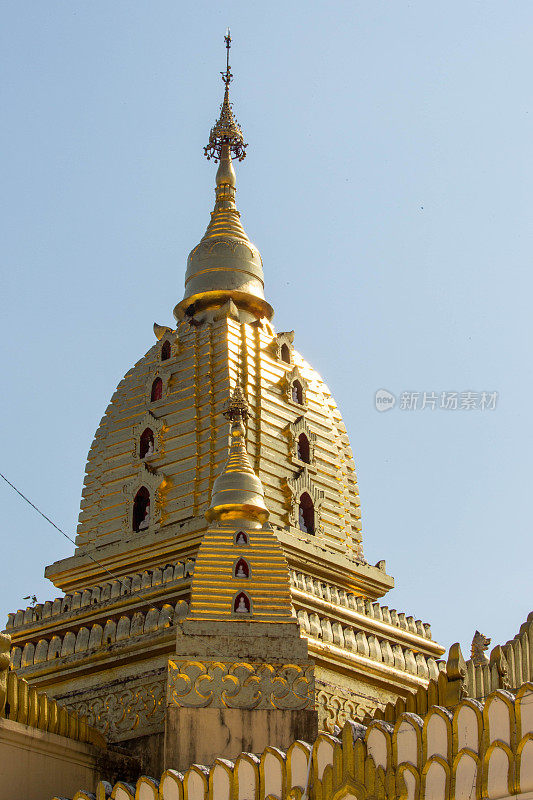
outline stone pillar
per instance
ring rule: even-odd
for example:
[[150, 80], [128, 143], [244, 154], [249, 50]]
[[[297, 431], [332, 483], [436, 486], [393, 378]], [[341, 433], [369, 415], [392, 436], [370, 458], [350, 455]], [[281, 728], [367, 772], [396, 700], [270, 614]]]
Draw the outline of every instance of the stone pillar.
[[313, 742], [318, 732], [318, 716], [314, 706], [314, 667], [307, 657], [307, 642], [301, 638], [297, 622], [271, 623], [240, 621], [196, 621], [187, 619], [180, 623], [175, 656], [169, 659], [168, 691], [165, 724], [165, 768], [185, 770], [194, 763], [209, 765], [218, 757], [233, 759], [243, 752], [261, 753], [268, 744], [285, 750], [296, 738]]

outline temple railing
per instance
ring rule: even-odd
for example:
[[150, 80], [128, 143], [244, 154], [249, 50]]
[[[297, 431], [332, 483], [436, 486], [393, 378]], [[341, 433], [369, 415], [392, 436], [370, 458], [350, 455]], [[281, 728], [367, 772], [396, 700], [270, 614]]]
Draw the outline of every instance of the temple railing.
[[99, 732], [88, 724], [86, 717], [70, 712], [44, 693], [29, 685], [27, 681], [9, 669], [9, 652], [11, 643], [9, 635], [0, 634], [0, 718], [11, 720], [49, 733], [61, 735], [77, 741], [91, 744], [101, 748], [106, 748], [105, 740]]

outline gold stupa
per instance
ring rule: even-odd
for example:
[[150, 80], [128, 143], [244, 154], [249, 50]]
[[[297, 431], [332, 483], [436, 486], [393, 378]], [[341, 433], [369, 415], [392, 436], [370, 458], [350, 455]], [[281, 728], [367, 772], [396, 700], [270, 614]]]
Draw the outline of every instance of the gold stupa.
[[[127, 742], [132, 752], [146, 736], [162, 736], [169, 656], [175, 651], [176, 626], [188, 613], [195, 558], [210, 524], [222, 534], [244, 514], [247, 529], [258, 530], [269, 524], [289, 567], [292, 609], [314, 663], [314, 684], [321, 728], [330, 731], [348, 716], [355, 720], [438, 677], [442, 647], [432, 640], [429, 625], [378, 602], [394, 584], [382, 560], [373, 566], [364, 559], [356, 471], [350, 443], [340, 411], [326, 383], [294, 347], [295, 332], [276, 332], [272, 324], [272, 309], [264, 297], [262, 259], [244, 231], [235, 204], [235, 176], [231, 158], [243, 159], [246, 146], [229, 104], [230, 71], [228, 61], [221, 116], [211, 132], [206, 155], [219, 161], [215, 207], [206, 233], [189, 257], [183, 298], [176, 307], [177, 328], [155, 325], [156, 341], [124, 375], [105, 410], [88, 455], [74, 554], [48, 566], [45, 573], [61, 593], [57, 598], [10, 614], [8, 628], [13, 640], [12, 663], [22, 677], [89, 719], [111, 742]], [[228, 459], [228, 433], [224, 410], [233, 415]], [[147, 274], [147, 291], [158, 292], [159, 282]]]

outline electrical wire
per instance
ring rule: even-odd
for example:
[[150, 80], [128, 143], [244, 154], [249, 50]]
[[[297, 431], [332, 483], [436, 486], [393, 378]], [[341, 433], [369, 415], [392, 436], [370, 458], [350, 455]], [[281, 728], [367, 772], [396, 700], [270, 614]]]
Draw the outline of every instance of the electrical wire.
[[[61, 534], [72, 543], [76, 546], [76, 542], [67, 534], [42, 511], [2, 473], [0, 471], [0, 476], [12, 489], [42, 517]], [[85, 553], [91, 560], [105, 571], [109, 575], [116, 580], [119, 580], [124, 586], [122, 578], [114, 574], [89, 553]]]

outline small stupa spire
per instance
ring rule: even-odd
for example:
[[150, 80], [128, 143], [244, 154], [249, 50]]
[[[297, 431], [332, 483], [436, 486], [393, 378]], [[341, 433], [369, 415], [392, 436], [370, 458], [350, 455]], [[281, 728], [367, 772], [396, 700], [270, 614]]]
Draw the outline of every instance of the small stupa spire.
[[222, 524], [233, 524], [237, 520], [246, 520], [255, 527], [259, 527], [268, 520], [269, 513], [264, 501], [264, 490], [261, 482], [253, 470], [247, 453], [245, 437], [246, 436], [245, 423], [249, 414], [248, 405], [239, 382], [237, 382], [223, 414], [230, 422], [230, 432], [231, 440], [229, 456], [222, 472], [214, 481], [210, 505], [205, 517], [211, 522], [218, 521]]
[[264, 297], [264, 280], [261, 255], [245, 233], [235, 201], [236, 189], [236, 177], [232, 159], [241, 161], [245, 158], [247, 146], [241, 129], [234, 116], [229, 98], [229, 87], [233, 77], [229, 61], [231, 37], [229, 28], [224, 38], [226, 45], [226, 70], [221, 73], [225, 89], [219, 117], [210, 131], [209, 142], [204, 148], [205, 157], [219, 164], [216, 176], [215, 203], [208, 226], [200, 242], [189, 254], [185, 283], [185, 295], [173, 310], [177, 319], [198, 317], [217, 310], [231, 299], [240, 311], [242, 320], [249, 322], [263, 318], [272, 319], [273, 309]]

